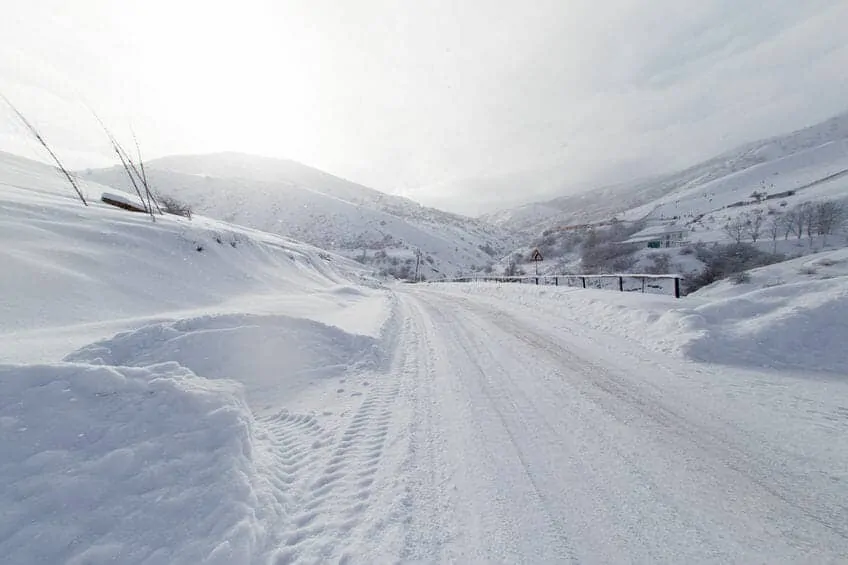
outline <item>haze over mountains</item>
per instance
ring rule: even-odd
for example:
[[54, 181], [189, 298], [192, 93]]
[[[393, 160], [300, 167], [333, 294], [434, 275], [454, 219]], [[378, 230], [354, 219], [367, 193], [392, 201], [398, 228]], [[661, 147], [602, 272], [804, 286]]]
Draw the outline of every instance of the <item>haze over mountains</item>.
[[666, 206], [665, 212], [669, 215], [668, 203], [705, 194], [704, 201], [695, 207], [709, 209], [713, 201], [718, 207], [720, 201], [738, 199], [760, 188], [762, 183], [773, 192], [797, 189], [809, 184], [828, 179], [848, 169], [848, 113], [843, 113], [820, 123], [786, 134], [752, 142], [728, 151], [679, 172], [595, 189], [542, 202], [532, 203], [484, 215], [480, 219], [511, 229], [536, 233], [555, 226], [601, 221], [636, 208], [632, 216], [647, 216], [655, 207]]

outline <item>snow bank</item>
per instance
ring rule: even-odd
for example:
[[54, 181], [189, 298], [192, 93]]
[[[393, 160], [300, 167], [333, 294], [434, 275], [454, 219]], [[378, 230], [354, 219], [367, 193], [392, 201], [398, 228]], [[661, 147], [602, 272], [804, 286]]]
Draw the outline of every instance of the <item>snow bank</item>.
[[125, 332], [82, 348], [66, 357], [65, 361], [124, 366], [145, 366], [172, 360], [206, 378], [236, 380], [245, 385], [246, 396], [254, 410], [277, 409], [316, 381], [338, 377], [347, 371], [373, 366], [381, 356], [375, 337], [355, 335], [338, 328], [310, 320], [285, 316], [235, 314], [231, 315], [214, 315], [154, 324], [136, 330]]
[[750, 282], [736, 285], [722, 281], [694, 293], [690, 300], [702, 303], [692, 308], [692, 316], [698, 316], [705, 331], [703, 336], [688, 345], [687, 353], [695, 359], [740, 365], [825, 371], [841, 375], [848, 375], [848, 352], [844, 345], [848, 336], [848, 248], [835, 251], [817, 254], [750, 271]]
[[649, 348], [702, 361], [749, 368], [764, 367], [796, 371], [813, 371], [845, 376], [848, 365], [848, 350], [844, 345], [848, 336], [848, 248], [810, 256], [750, 271], [751, 283], [736, 285], [724, 280], [682, 299], [656, 295], [510, 284], [485, 284], [443, 285], [447, 293], [484, 293], [494, 300], [507, 300], [522, 306], [527, 315], [542, 317], [555, 327], [579, 324], [637, 341]]
[[0, 365], [0, 511], [0, 554], [7, 563], [57, 563], [80, 564], [115, 563], [248, 563], [264, 537], [257, 508], [260, 500], [253, 463], [252, 418], [242, 396], [240, 386], [230, 381], [208, 381], [173, 363], [143, 368], [98, 367], [80, 364]]

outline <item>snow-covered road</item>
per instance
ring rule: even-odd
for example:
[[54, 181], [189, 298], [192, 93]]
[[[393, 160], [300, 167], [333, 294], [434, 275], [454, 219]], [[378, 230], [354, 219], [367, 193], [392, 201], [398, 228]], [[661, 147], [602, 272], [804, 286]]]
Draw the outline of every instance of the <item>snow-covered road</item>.
[[848, 410], [832, 397], [836, 385], [844, 400], [845, 386], [810, 382], [800, 394], [780, 378], [718, 369], [662, 358], [623, 340], [572, 325], [569, 331], [552, 332], [545, 312], [523, 312], [509, 304], [429, 286], [400, 291], [398, 313], [403, 322], [396, 336], [396, 358], [385, 378], [400, 378], [398, 400], [393, 403], [396, 425], [403, 421], [408, 431], [408, 454], [397, 476], [406, 483], [404, 501], [408, 513], [401, 562], [521, 563], [842, 563], [848, 555], [846, 488]]
[[848, 563], [848, 381], [828, 373], [779, 372], [693, 362], [640, 345], [569, 314], [563, 306], [617, 294], [565, 289], [553, 293], [482, 285], [401, 285], [391, 289], [332, 287], [315, 295], [247, 296], [209, 313], [148, 324], [90, 344], [67, 355], [61, 363], [0, 365], [0, 563], [290, 564], [453, 563], [722, 563]]

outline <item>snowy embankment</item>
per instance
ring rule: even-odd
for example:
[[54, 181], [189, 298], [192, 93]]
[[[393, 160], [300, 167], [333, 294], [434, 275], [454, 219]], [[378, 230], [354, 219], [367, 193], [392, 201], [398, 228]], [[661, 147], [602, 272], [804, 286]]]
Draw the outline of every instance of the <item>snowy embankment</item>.
[[[309, 517], [298, 500], [298, 482], [315, 480], [310, 470], [330, 448], [331, 416], [369, 391], [368, 383], [337, 384], [349, 373], [371, 369], [382, 359], [374, 339], [308, 320], [278, 316], [224, 315], [150, 325], [91, 345], [69, 355], [64, 364], [0, 365], [0, 480], [5, 486], [0, 501], [5, 512], [0, 520], [0, 552], [14, 563], [260, 563], [270, 555], [285, 556], [298, 542], [298, 525]], [[314, 414], [320, 405], [326, 423], [319, 425]]]
[[98, 367], [79, 364], [0, 366], [0, 438], [3, 517], [0, 521], [0, 548], [8, 563], [242, 563], [262, 541], [259, 521], [276, 509], [256, 466], [252, 419], [236, 383], [200, 378], [175, 363], [144, 368]]
[[371, 296], [358, 290], [358, 285], [378, 286], [365, 269], [352, 261], [288, 239], [200, 217], [189, 220], [175, 216], [158, 217], [154, 224], [147, 215], [120, 210], [99, 202], [104, 187], [90, 183], [81, 183], [91, 205], [85, 208], [73, 195], [67, 183], [50, 167], [0, 153], [0, 237], [5, 243], [0, 250], [0, 361], [52, 361], [87, 343], [154, 321], [206, 314], [211, 306], [216, 312], [265, 312], [285, 301], [284, 313], [297, 316], [315, 313], [340, 312], [353, 302], [368, 301]]
[[359, 382], [340, 388], [338, 383], [350, 366], [362, 370], [380, 361], [376, 340], [392, 305], [379, 283], [354, 262], [287, 239], [203, 218], [150, 217], [107, 206], [99, 201], [103, 186], [82, 183], [91, 206], [84, 207], [52, 169], [4, 155], [0, 161], [0, 236], [6, 243], [0, 251], [0, 478], [0, 561], [15, 563], [265, 563], [269, 553], [287, 545], [279, 537], [294, 530], [296, 503], [288, 486], [298, 477], [296, 468], [323, 446], [327, 432], [315, 422], [312, 400], [318, 398], [327, 413], [341, 412], [363, 392]]
[[[486, 294], [493, 301], [505, 300], [517, 303], [546, 320], [556, 329], [557, 320], [578, 321], [591, 327], [636, 341], [652, 349], [701, 361], [742, 367], [813, 371], [845, 376], [848, 356], [844, 343], [848, 333], [848, 248], [812, 255], [750, 271], [751, 282], [739, 284], [723, 280], [678, 301], [672, 297], [565, 288], [539, 287], [524, 285], [487, 285]], [[452, 292], [480, 294], [479, 285], [453, 285]]]

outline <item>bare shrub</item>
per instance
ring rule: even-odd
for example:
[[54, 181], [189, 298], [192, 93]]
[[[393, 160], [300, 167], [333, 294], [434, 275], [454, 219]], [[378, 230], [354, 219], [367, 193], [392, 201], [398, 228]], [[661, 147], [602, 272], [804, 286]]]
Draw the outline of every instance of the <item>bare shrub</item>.
[[730, 278], [731, 282], [735, 285], [746, 284], [751, 282], [751, 278], [750, 274], [746, 271], [742, 271], [732, 275]]
[[647, 256], [653, 262], [644, 270], [649, 274], [667, 274], [671, 272], [671, 259], [669, 255], [665, 253], [652, 253]]
[[784, 260], [784, 256], [765, 252], [750, 244], [745, 243], [735, 244], [717, 245], [710, 247], [699, 245], [695, 247], [697, 256], [705, 265], [702, 271], [685, 276], [683, 280], [684, 289], [687, 294], [717, 281], [747, 270], [779, 262]]
[[744, 214], [745, 232], [747, 236], [755, 244], [760, 237], [765, 219], [765, 217], [761, 210], [757, 210]]
[[831, 234], [844, 224], [846, 216], [846, 207], [841, 203], [833, 201], [824, 201], [816, 204], [814, 208], [814, 221], [817, 234], [823, 237], [823, 245], [825, 245], [827, 236]]
[[189, 204], [169, 195], [164, 195], [160, 193], [156, 197], [162, 210], [166, 213], [180, 216], [191, 219], [193, 211]]
[[723, 228], [723, 230], [737, 245], [741, 243], [745, 236], [746, 232], [746, 226], [745, 219], [740, 215], [728, 221]]
[[504, 276], [522, 276], [526, 274], [525, 270], [519, 266], [518, 262], [513, 259], [507, 266], [504, 271]]
[[641, 247], [635, 244], [603, 243], [598, 245], [584, 247], [581, 259], [581, 265], [582, 271], [588, 274], [604, 273], [625, 272], [633, 268], [638, 260], [632, 255]]

